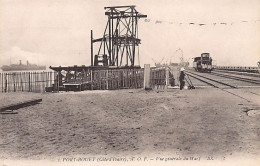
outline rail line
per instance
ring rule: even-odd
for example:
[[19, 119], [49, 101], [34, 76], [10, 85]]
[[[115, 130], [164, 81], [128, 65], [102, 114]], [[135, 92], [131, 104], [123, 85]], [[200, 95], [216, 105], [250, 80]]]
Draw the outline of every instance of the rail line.
[[[190, 76], [196, 79], [209, 85], [221, 90], [233, 95], [242, 99], [247, 100], [245, 101], [249, 102], [251, 101], [241, 96], [231, 92], [214, 84], [209, 82], [209, 81], [216, 82], [220, 84], [225, 85], [232, 88], [236, 89], [238, 87], [236, 87], [232, 85], [228, 84], [215, 80], [212, 79], [207, 77], [203, 76], [193, 73], [187, 72], [188, 71], [184, 72], [189, 76]], [[205, 78], [204, 79], [204, 80], [202, 79], [201, 78]], [[208, 80], [205, 80], [206, 78]], [[200, 79], [199, 77], [200, 77], [201, 77]]]
[[[237, 87], [223, 82], [212, 79], [204, 76], [203, 76], [193, 73], [185, 71], [187, 72], [185, 73], [192, 77], [198, 80], [214, 87], [219, 88], [220, 88], [220, 87], [216, 85], [209, 82], [209, 81], [205, 81], [207, 80], [211, 80], [210, 81], [215, 82], [219, 84], [227, 86], [233, 88], [237, 88]], [[207, 79], [206, 80], [201, 79], [202, 78]], [[199, 78], [200, 76], [201, 78]]]
[[207, 84], [216, 88], [220, 88], [219, 87], [213, 84], [201, 79], [200, 78], [193, 75], [190, 75], [187, 71], [186, 73], [187, 75], [200, 81]]
[[213, 70], [212, 71], [212, 72], [216, 72], [227, 73], [238, 75], [242, 75], [247, 76], [260, 78], [260, 74], [258, 73], [251, 73], [245, 72], [233, 71], [223, 70], [215, 69]]
[[226, 78], [228, 78], [232, 79], [246, 82], [260, 85], [260, 80], [251, 79], [247, 78], [244, 78], [236, 76], [232, 76], [230, 75], [217, 73], [211, 72], [211, 75], [214, 75]]

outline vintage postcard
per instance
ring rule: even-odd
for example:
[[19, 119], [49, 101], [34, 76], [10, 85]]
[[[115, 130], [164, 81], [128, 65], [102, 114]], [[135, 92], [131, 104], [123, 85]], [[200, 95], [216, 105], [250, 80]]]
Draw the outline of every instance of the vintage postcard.
[[169, 165], [173, 166], [192, 165], [259, 165], [260, 161], [260, 14], [260, 0], [247, 1], [239, 0], [160, 0], [0, 0], [0, 166], [25, 165], [157, 165]]

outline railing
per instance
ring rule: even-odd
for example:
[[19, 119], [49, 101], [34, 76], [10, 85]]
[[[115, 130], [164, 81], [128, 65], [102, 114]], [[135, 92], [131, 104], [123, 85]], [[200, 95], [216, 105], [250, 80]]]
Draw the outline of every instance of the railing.
[[160, 67], [158, 68], [151, 68], [151, 77], [150, 77], [151, 79], [150, 84], [151, 82], [151, 87], [154, 88], [162, 87], [163, 89], [166, 85], [166, 75], [167, 69], [164, 67]]
[[114, 69], [112, 70], [95, 70], [90, 74], [91, 78], [92, 89], [102, 90], [109, 90], [127, 88], [142, 88], [143, 86], [143, 69], [120, 69], [116, 70]]
[[[45, 92], [68, 90], [75, 90], [75, 88], [79, 87], [78, 90], [104, 90], [125, 89], [129, 89], [144, 88], [144, 69], [107, 69], [105, 70], [90, 70], [79, 72], [20, 72], [4, 73], [0, 73], [0, 84], [1, 92]], [[150, 73], [150, 82], [151, 88], [165, 87], [171, 84], [172, 75], [168, 68], [164, 67], [158, 68], [151, 68]]]
[[53, 72], [13, 72], [9, 73], [0, 73], [0, 84], [1, 92], [43, 92], [45, 91], [45, 87], [51, 87], [54, 82], [54, 75], [57, 73]]

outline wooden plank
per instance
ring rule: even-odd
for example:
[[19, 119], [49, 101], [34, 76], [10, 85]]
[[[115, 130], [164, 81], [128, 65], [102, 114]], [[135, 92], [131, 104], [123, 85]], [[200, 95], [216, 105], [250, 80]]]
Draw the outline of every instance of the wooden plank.
[[15, 93], [16, 91], [16, 73], [12, 73], [13, 89]]
[[30, 83], [31, 75], [30, 77], [30, 72], [28, 72], [28, 84], [29, 88], [28, 90], [30, 93], [31, 90]]
[[29, 75], [27, 71], [24, 77], [24, 79], [25, 85], [24, 83], [25, 89], [25, 91], [29, 91], [28, 82], [29, 78], [28, 74]]
[[0, 112], [8, 110], [16, 110], [20, 108], [25, 107], [27, 106], [36, 104], [42, 101], [42, 99], [33, 99], [31, 100], [30, 100], [18, 103], [5, 106], [1, 107], [0, 108]]
[[33, 74], [33, 75], [32, 79], [33, 77], [32, 82], [33, 88], [32, 92], [35, 92], [36, 84], [36, 80], [35, 82], [36, 78], [35, 72], [31, 73]]
[[5, 79], [4, 86], [5, 84], [4, 88], [5, 86], [4, 91], [5, 92], [7, 92], [7, 76], [5, 72], [5, 77], [4, 77]]
[[20, 79], [21, 89], [22, 93], [24, 89], [23, 86], [23, 79], [24, 73], [23, 71], [20, 75]]
[[21, 72], [17, 73], [17, 81], [16, 79], [17, 83], [17, 91], [21, 91], [20, 78], [20, 76]]
[[9, 92], [9, 83], [8, 85], [9, 81], [9, 75], [10, 74], [6, 73], [6, 92]]
[[12, 110], [7, 110], [3, 111], [0, 111], [0, 114], [16, 114], [19, 113], [15, 110], [16, 111]]
[[1, 73], [1, 85], [2, 89], [1, 90], [3, 94], [4, 91], [3, 86], [4, 88], [3, 83], [3, 73]]
[[0, 114], [17, 114], [19, 112], [13, 111], [1, 111]]
[[80, 85], [85, 83], [65, 83], [62, 85], [67, 86], [73, 85], [71, 86], [76, 85]]
[[108, 70], [105, 71], [106, 77], [106, 90], [110, 89], [109, 88], [109, 84], [108, 73], [109, 75]]

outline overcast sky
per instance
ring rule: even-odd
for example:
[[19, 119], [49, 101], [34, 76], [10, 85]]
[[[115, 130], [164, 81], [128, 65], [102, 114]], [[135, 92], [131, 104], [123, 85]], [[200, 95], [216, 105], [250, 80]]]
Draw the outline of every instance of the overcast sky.
[[[209, 52], [217, 65], [250, 66], [255, 66], [260, 59], [260, 0], [254, 0], [247, 1], [241, 0], [218, 0], [218, 1], [206, 0], [97, 0], [0, 0], [0, 65], [13, 63], [17, 63], [20, 59], [24, 61], [28, 60], [33, 63], [49, 65], [90, 65], [90, 30], [93, 30], [95, 38], [101, 37], [105, 28], [107, 18], [104, 13], [104, 6], [127, 5], [136, 5], [136, 9], [143, 14], [147, 14], [151, 22], [145, 22], [145, 18], [139, 21], [139, 38], [141, 39], [140, 52], [140, 59], [141, 65], [149, 63], [153, 65], [155, 61], [159, 62], [163, 59], [177, 63], [181, 54], [179, 50], [176, 52], [179, 48], [183, 50], [184, 59], [189, 60], [193, 57], [199, 56], [203, 52]], [[154, 23], [157, 21], [162, 21], [162, 23]], [[206, 24], [201, 26], [197, 24]]]

